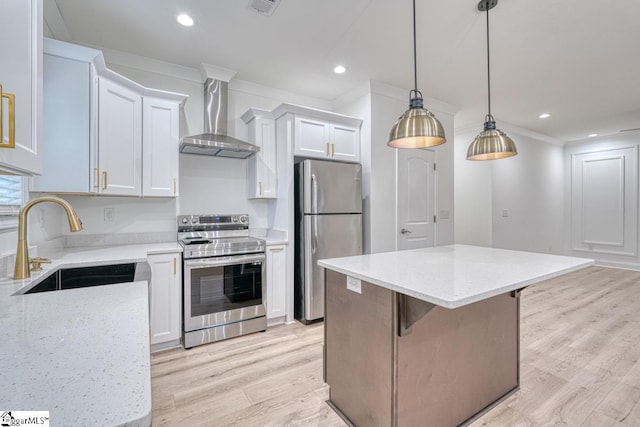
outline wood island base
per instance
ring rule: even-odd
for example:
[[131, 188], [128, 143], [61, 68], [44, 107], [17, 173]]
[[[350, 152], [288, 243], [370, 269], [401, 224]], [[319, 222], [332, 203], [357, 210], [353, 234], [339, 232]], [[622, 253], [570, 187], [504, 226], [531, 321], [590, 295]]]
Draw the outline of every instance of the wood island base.
[[509, 292], [454, 309], [445, 308], [363, 281], [360, 293], [347, 289], [347, 275], [325, 269], [325, 319], [324, 380], [330, 387], [330, 404], [348, 423], [358, 426], [391, 426], [395, 427], [426, 426], [440, 427], [467, 425], [519, 388], [519, 292]]

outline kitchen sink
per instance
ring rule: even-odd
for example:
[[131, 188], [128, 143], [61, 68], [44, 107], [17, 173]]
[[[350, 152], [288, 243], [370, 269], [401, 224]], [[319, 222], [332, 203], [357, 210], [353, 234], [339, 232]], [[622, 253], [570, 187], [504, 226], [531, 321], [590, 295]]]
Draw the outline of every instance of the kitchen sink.
[[150, 269], [147, 263], [127, 263], [119, 264], [69, 268], [64, 268], [57, 270], [39, 282], [34, 286], [28, 289], [18, 291], [16, 295], [46, 292], [122, 283], [132, 282], [140, 280], [150, 280]]

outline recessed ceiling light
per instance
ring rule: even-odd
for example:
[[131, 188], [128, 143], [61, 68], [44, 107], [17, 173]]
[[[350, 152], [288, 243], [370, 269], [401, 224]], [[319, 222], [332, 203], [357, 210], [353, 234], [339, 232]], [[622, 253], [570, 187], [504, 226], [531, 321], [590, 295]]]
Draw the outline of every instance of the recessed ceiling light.
[[194, 21], [193, 20], [189, 15], [185, 14], [182, 14], [176, 17], [177, 20], [181, 25], [189, 27], [194, 25]]
[[593, 134], [589, 134], [588, 137], [595, 137], [599, 135], [596, 133], [591, 133]]
[[337, 74], [342, 74], [346, 72], [346, 68], [342, 65], [338, 65], [334, 68], [334, 72]]
[[549, 113], [543, 113], [539, 115], [540, 120], [541, 119], [544, 119], [549, 117], [552, 115]]

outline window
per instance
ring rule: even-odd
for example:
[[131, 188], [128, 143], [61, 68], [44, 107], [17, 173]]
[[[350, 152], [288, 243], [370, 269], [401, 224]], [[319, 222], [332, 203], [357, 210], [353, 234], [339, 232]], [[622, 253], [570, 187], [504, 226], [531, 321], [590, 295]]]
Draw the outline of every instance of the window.
[[23, 179], [21, 176], [7, 175], [0, 175], [0, 229], [13, 228], [17, 226], [17, 216], [23, 201]]

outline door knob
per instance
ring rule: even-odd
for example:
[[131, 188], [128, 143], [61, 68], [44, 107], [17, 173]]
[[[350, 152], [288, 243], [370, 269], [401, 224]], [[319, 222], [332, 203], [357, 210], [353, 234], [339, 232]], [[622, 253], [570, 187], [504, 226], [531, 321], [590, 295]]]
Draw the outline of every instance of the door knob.
[[411, 231], [404, 228], [403, 228], [399, 231], [403, 234], [409, 234], [413, 233]]

